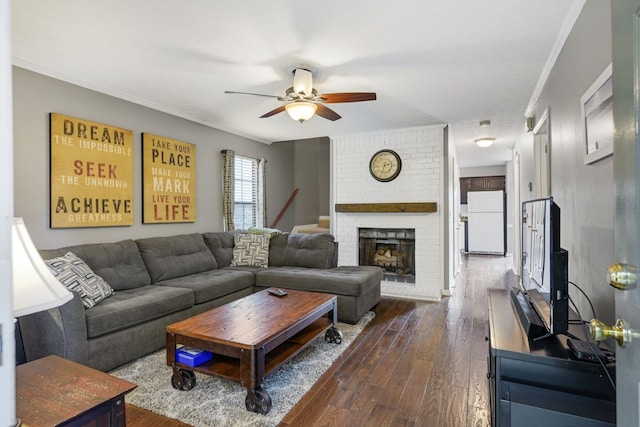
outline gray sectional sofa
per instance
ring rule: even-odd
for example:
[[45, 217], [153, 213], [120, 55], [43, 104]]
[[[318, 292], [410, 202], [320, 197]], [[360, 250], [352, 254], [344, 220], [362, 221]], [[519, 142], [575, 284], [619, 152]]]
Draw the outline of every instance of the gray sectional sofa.
[[85, 308], [79, 294], [75, 292], [72, 300], [61, 307], [18, 318], [27, 362], [53, 353], [100, 370], [107, 371], [164, 347], [166, 326], [271, 286], [287, 289], [296, 289], [336, 294], [338, 301], [338, 320], [353, 323], [379, 302], [382, 271], [376, 267], [337, 266], [337, 244], [331, 234], [274, 234], [268, 242], [268, 268], [234, 264], [234, 237], [238, 232], [208, 232], [122, 241], [115, 243], [88, 244], [39, 251], [45, 260], [63, 256], [70, 251], [82, 260], [114, 290], [113, 294], [89, 309]]

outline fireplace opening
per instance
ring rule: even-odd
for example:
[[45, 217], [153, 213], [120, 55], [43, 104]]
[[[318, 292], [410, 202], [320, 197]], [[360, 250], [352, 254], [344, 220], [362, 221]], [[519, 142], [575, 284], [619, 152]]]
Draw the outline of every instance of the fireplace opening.
[[414, 265], [415, 251], [415, 229], [393, 229], [359, 228], [359, 265], [366, 266], [377, 266], [383, 268], [384, 281], [392, 281], [410, 283], [415, 283], [415, 269]]

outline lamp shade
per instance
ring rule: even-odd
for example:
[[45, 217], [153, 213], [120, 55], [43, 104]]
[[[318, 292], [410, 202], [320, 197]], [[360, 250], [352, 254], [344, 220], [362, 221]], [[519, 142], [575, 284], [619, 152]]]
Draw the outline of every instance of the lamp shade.
[[284, 107], [291, 118], [302, 123], [312, 118], [316, 111], [318, 107], [315, 103], [303, 101], [297, 101], [288, 104]]
[[22, 218], [14, 218], [12, 225], [12, 256], [13, 294], [13, 317], [19, 317], [59, 306], [72, 299], [73, 295], [68, 289], [57, 280], [39, 254], [33, 243], [25, 226]]

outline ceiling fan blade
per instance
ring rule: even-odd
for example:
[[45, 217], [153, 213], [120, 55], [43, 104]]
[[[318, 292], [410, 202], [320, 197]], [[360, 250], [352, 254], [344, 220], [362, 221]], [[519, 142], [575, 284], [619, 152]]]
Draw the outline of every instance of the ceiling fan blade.
[[279, 113], [285, 111], [285, 106], [281, 106], [260, 116], [260, 118], [267, 118]]
[[228, 94], [239, 94], [244, 95], [259, 96], [264, 97], [275, 98], [281, 101], [284, 101], [285, 99], [279, 96], [273, 95], [262, 94], [254, 93], [243, 92], [233, 91], [226, 91], [223, 93]]
[[317, 106], [316, 114], [326, 119], [333, 121], [335, 121], [341, 118], [341, 116], [334, 111], [323, 105], [318, 103]]
[[335, 103], [356, 102], [376, 100], [376, 93], [362, 92], [347, 92], [343, 93], [339, 93], [323, 94], [319, 96], [325, 103]]

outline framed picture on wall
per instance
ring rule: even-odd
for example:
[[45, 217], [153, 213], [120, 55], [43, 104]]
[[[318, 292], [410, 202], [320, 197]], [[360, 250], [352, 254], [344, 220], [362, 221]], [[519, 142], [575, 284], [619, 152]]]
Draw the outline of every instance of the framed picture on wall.
[[612, 65], [610, 64], [602, 73], [585, 93], [581, 98], [582, 120], [584, 151], [584, 163], [589, 164], [593, 163], [603, 158], [613, 154], [613, 138], [614, 134], [613, 107]]
[[123, 226], [131, 226], [134, 220], [133, 151], [133, 131], [109, 125], [50, 112], [50, 228], [63, 228]]
[[142, 133], [142, 140], [143, 155], [142, 160], [143, 188], [143, 223], [187, 223], [196, 221], [196, 146], [190, 143], [148, 133]]

